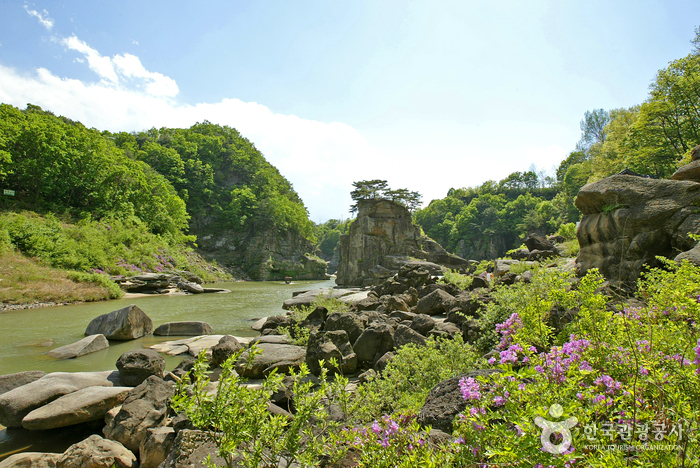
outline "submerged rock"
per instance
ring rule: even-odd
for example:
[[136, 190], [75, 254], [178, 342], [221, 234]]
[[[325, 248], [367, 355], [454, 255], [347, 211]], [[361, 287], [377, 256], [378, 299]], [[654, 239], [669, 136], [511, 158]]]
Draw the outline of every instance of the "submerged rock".
[[182, 322], [168, 322], [157, 327], [153, 332], [154, 335], [161, 336], [197, 336], [213, 334], [213, 329], [209, 323], [200, 321], [184, 321]]
[[46, 354], [49, 356], [58, 359], [71, 359], [102, 350], [109, 347], [109, 343], [103, 334], [95, 334], [82, 339], [77, 342], [51, 350]]

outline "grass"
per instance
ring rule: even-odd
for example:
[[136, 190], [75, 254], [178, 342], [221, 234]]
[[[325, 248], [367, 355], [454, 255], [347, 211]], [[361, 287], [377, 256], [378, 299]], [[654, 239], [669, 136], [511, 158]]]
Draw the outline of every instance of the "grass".
[[118, 297], [121, 293], [115, 283], [116, 290], [107, 283], [91, 275], [79, 274], [42, 265], [38, 262], [13, 251], [8, 251], [0, 254], [0, 303], [11, 304], [24, 304], [40, 302], [53, 302], [62, 303], [82, 301], [86, 302], [103, 300]]

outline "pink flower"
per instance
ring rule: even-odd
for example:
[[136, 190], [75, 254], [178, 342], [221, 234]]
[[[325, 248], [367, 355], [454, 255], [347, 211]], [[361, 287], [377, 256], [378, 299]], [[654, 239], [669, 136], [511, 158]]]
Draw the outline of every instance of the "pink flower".
[[463, 398], [466, 400], [477, 400], [481, 398], [480, 387], [479, 383], [473, 378], [469, 377], [460, 379], [459, 384]]

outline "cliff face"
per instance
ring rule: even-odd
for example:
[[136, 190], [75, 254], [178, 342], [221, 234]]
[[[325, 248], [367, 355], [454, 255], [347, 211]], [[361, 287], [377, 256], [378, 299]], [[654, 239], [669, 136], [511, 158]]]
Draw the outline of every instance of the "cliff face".
[[283, 280], [288, 276], [296, 280], [321, 280], [328, 279], [326, 272], [326, 262], [315, 255], [316, 247], [301, 236], [290, 232], [241, 232], [221, 230], [202, 234], [198, 237], [199, 253], [208, 258], [231, 270], [233, 274], [247, 279], [260, 280]]
[[337, 284], [343, 286], [361, 286], [375, 284], [397, 272], [402, 265], [412, 261], [427, 261], [454, 268], [466, 265], [466, 260], [449, 253], [431, 239], [422, 235], [420, 228], [412, 223], [411, 215], [403, 205], [387, 200], [360, 200], [358, 206], [358, 216], [350, 227], [348, 234], [340, 237]]
[[577, 264], [580, 275], [596, 267], [615, 286], [633, 288], [641, 271], [648, 266], [658, 266], [657, 256], [680, 259], [694, 257], [692, 248], [697, 243], [688, 237], [688, 233], [700, 234], [700, 184], [694, 181], [658, 180], [628, 175], [615, 175], [584, 186], [580, 191], [574, 203], [584, 215], [577, 232], [580, 248]]

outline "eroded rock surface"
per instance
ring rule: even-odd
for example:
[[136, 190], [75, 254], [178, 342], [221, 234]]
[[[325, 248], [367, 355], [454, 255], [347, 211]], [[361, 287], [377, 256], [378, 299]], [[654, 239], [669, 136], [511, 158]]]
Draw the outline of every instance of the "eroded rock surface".
[[576, 263], [580, 274], [585, 274], [589, 269], [598, 268], [613, 286], [633, 287], [645, 265], [652, 267], [659, 264], [656, 256], [674, 258], [680, 254], [693, 248], [696, 243], [689, 238], [688, 233], [700, 234], [700, 183], [683, 180], [659, 180], [627, 175], [616, 175], [583, 186], [574, 202], [583, 215], [577, 235], [581, 249]]

